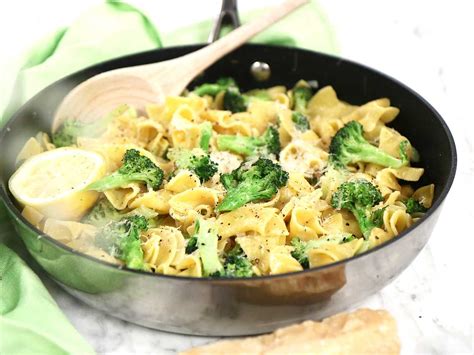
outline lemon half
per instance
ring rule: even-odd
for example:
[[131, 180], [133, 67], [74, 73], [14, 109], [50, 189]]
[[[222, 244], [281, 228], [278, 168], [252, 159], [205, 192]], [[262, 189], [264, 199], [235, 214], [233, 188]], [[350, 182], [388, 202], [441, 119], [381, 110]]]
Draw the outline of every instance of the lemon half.
[[79, 220], [97, 200], [99, 193], [85, 190], [88, 185], [104, 176], [106, 169], [106, 162], [100, 154], [93, 152], [75, 148], [59, 148], [36, 155], [28, 159], [12, 176], [9, 181], [9, 188], [16, 199], [23, 205], [33, 207], [48, 217], [66, 220]]

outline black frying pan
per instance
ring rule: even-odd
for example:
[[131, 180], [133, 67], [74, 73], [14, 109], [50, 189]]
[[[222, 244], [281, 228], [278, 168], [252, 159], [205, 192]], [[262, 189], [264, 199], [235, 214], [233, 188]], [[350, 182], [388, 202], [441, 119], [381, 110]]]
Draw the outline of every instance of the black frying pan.
[[[262, 45], [245, 45], [213, 65], [191, 85], [213, 81], [222, 76], [233, 76], [244, 90], [282, 84], [292, 87], [298, 79], [317, 80], [320, 87], [332, 85], [342, 100], [359, 105], [376, 98], [387, 97], [402, 111], [392, 125], [415, 144], [422, 158], [419, 165], [427, 169], [420, 184], [434, 183], [436, 187], [433, 206], [422, 220], [392, 240], [364, 254], [333, 264], [296, 273], [248, 279], [198, 279], [159, 275], [119, 268], [75, 251], [44, 235], [21, 216], [20, 209], [7, 189], [8, 180], [14, 170], [16, 156], [26, 140], [41, 130], [49, 132], [54, 111], [67, 92], [81, 82], [99, 73], [121, 67], [155, 62], [176, 57], [198, 49], [202, 46], [186, 46], [163, 49], [127, 56], [90, 67], [56, 82], [42, 91], [22, 107], [11, 119], [0, 133], [0, 146], [3, 153], [0, 158], [1, 196], [27, 248], [39, 264], [66, 290], [86, 303], [116, 317], [152, 328], [187, 334], [206, 335], [240, 335], [266, 332], [287, 324], [307, 319], [319, 319], [356, 305], [394, 280], [413, 260], [425, 245], [441, 211], [440, 207], [453, 182], [456, 168], [456, 149], [451, 133], [442, 118], [423, 98], [401, 83], [377, 71], [340, 58], [304, 50]], [[270, 64], [272, 74], [268, 81], [256, 82], [249, 69], [256, 60]]]

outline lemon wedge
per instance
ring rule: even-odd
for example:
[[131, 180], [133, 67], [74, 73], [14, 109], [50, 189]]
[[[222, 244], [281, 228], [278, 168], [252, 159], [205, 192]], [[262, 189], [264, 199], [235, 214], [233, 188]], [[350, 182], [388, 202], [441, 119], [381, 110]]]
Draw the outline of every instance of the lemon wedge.
[[27, 160], [12, 176], [9, 181], [10, 190], [19, 203], [34, 208], [48, 217], [66, 220], [79, 220], [97, 200], [99, 193], [85, 190], [87, 186], [103, 177], [106, 171], [106, 162], [100, 154], [93, 152], [75, 148], [60, 148], [35, 155]]

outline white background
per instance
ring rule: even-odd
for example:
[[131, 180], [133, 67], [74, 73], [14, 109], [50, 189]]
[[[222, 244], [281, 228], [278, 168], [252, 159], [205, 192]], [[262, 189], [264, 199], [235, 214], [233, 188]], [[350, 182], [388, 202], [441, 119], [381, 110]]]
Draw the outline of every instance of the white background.
[[[366, 301], [365, 306], [388, 309], [397, 318], [404, 354], [451, 354], [472, 353], [473, 296], [472, 291], [473, 275], [474, 199], [474, 116], [473, 112], [474, 90], [474, 1], [367, 1], [319, 0], [338, 36], [342, 56], [358, 61], [383, 71], [409, 85], [427, 99], [443, 116], [452, 130], [458, 147], [459, 163], [456, 180], [428, 246], [405, 272], [393, 283]], [[209, 342], [210, 338], [192, 338], [153, 331], [110, 318], [79, 303], [46, 280], [48, 287], [73, 324], [100, 353], [172, 353], [200, 343]], [[44, 0], [38, 1], [3, 0], [3, 7], [0, 13], [0, 73], [5, 69], [5, 63], [12, 60], [35, 40], [57, 28], [71, 22], [79, 13], [99, 0], [65, 1]], [[221, 4], [219, 0], [177, 0], [167, 1], [138, 0], [129, 2], [150, 13], [160, 32], [164, 33], [199, 20], [215, 16]], [[239, 0], [241, 9], [261, 7], [278, 1]]]

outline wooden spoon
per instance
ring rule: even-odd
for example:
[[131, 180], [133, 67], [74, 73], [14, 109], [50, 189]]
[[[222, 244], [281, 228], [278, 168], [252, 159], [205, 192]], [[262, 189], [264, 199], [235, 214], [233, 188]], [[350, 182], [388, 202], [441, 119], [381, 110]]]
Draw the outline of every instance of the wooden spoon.
[[241, 45], [257, 34], [307, 2], [309, 0], [287, 0], [282, 3], [266, 11], [264, 15], [255, 20], [236, 29], [224, 37], [209, 45], [199, 50], [181, 57], [156, 63], [117, 69], [99, 74], [85, 81], [73, 89], [63, 100], [56, 112], [53, 123], [53, 132], [57, 129], [65, 119], [75, 119], [85, 121], [90, 121], [103, 117], [119, 105], [124, 103], [132, 105], [139, 110], [143, 110], [146, 104], [163, 102], [166, 96], [179, 95], [196, 76], [225, 55]]

